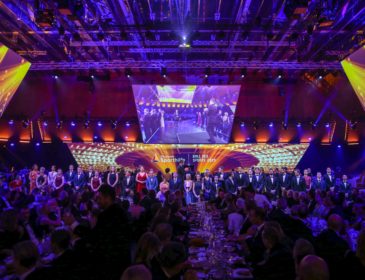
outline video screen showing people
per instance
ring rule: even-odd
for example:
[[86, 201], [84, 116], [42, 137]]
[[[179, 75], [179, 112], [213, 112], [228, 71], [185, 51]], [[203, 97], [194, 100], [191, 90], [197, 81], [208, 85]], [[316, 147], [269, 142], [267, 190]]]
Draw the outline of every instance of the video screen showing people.
[[229, 143], [238, 98], [240, 90], [240, 85], [133, 85], [134, 96], [143, 139], [144, 143], [155, 144], [224, 144]]

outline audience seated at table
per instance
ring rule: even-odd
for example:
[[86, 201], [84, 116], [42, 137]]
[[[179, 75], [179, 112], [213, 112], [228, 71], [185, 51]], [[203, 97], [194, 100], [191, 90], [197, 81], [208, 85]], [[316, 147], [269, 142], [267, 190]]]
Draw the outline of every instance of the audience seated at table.
[[[249, 271], [251, 279], [297, 279], [301, 280], [350, 279], [363, 279], [365, 272], [365, 191], [352, 184], [347, 174], [335, 174], [330, 167], [313, 174], [309, 169], [303, 171], [273, 168], [266, 173], [258, 167], [225, 171], [223, 167], [213, 170], [194, 171], [180, 162], [177, 170], [149, 170], [148, 175], [141, 166], [136, 169], [110, 167], [104, 172], [93, 166], [87, 166], [87, 170], [71, 165], [63, 173], [53, 166], [48, 173], [44, 167], [35, 167], [27, 172], [14, 170], [10, 173], [2, 172], [0, 176], [0, 279], [11, 280], [105, 279], [118, 280], [203, 279], [209, 275], [208, 263], [199, 268], [190, 249], [202, 246], [201, 252], [217, 246], [233, 248], [234, 254], [245, 260], [241, 264]], [[192, 238], [190, 234], [199, 226], [205, 212], [214, 218], [210, 223], [221, 222], [224, 231], [205, 232], [209, 237]], [[227, 279], [231, 279], [235, 270], [228, 257], [219, 259]], [[142, 172], [146, 174], [146, 184], [135, 177]], [[212, 242], [215, 233], [225, 237]], [[204, 204], [207, 212], [196, 210]], [[56, 177], [63, 184], [55, 184]], [[39, 176], [46, 179], [38, 181]]]

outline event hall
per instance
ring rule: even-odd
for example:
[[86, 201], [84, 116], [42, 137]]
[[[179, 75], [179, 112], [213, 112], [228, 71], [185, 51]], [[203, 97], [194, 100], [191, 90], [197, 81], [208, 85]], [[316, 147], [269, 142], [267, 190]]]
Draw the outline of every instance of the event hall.
[[340, 280], [365, 279], [365, 0], [1, 0], [0, 5], [0, 280], [235, 280]]

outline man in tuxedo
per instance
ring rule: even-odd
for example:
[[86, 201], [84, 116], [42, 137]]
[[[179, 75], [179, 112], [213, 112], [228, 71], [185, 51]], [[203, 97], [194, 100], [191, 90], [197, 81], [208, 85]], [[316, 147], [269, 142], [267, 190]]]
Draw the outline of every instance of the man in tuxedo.
[[88, 168], [87, 172], [85, 172], [85, 178], [87, 185], [89, 185], [90, 187], [91, 180], [94, 176], [94, 169], [92, 165], [89, 165]]
[[128, 192], [130, 190], [135, 190], [135, 180], [133, 176], [131, 176], [131, 172], [129, 171], [127, 171], [125, 177], [123, 178], [122, 185], [122, 195], [125, 196], [126, 192]]
[[315, 190], [326, 191], [327, 191], [327, 187], [326, 183], [323, 178], [321, 172], [317, 172], [317, 173], [316, 177], [312, 179], [312, 186], [311, 188]]
[[252, 169], [253, 168], [249, 168], [248, 170], [248, 174], [245, 174], [245, 178], [244, 181], [245, 179], [244, 185], [246, 189], [249, 185], [252, 186], [253, 184], [254, 177], [254, 173]]
[[291, 186], [291, 176], [288, 174], [287, 169], [286, 167], [282, 167], [281, 172], [281, 174], [279, 176], [279, 186], [282, 188], [286, 189], [286, 190], [290, 188]]
[[149, 190], [153, 190], [157, 191], [158, 189], [158, 182], [157, 178], [154, 174], [153, 170], [151, 169], [148, 174], [148, 176], [146, 182], [146, 188]]
[[185, 161], [181, 160], [178, 165], [177, 170], [178, 177], [182, 180], [184, 180], [185, 176], [185, 173], [184, 162]]
[[225, 188], [226, 192], [233, 194], [236, 194], [237, 192], [237, 186], [235, 181], [234, 180], [234, 172], [230, 172], [228, 177], [225, 181]]
[[263, 174], [260, 174], [260, 169], [256, 167], [254, 173], [255, 171], [254, 177], [253, 175], [253, 180], [252, 185], [257, 192], [262, 192], [264, 187], [264, 179]]
[[242, 167], [238, 167], [237, 170], [237, 172], [235, 174], [235, 181], [237, 185], [238, 189], [240, 189], [246, 186], [245, 183], [246, 180], [245, 179], [246, 177], [243, 171]]
[[246, 239], [246, 244], [248, 248], [249, 252], [248, 252], [247, 260], [251, 262], [255, 265], [264, 260], [265, 250], [266, 250], [262, 239], [262, 234], [264, 227], [264, 223], [266, 214], [264, 210], [260, 207], [256, 207], [248, 211], [248, 217], [251, 224], [258, 228], [253, 236]]
[[266, 178], [265, 183], [265, 190], [268, 194], [269, 192], [271, 196], [275, 196], [279, 195], [279, 184], [278, 177], [275, 176], [274, 171], [271, 167], [269, 170], [269, 173]]
[[69, 170], [66, 172], [64, 176], [65, 180], [66, 183], [71, 186], [73, 185], [74, 179], [76, 175], [76, 173], [74, 169], [74, 167], [71, 163], [71, 165], [69, 165]]
[[292, 184], [291, 188], [295, 191], [303, 192], [306, 191], [306, 186], [304, 178], [301, 175], [299, 169], [295, 169], [293, 178], [292, 179]]
[[331, 168], [327, 166], [326, 173], [324, 176], [324, 180], [326, 184], [326, 189], [329, 190], [334, 187], [336, 182], [334, 181], [336, 181]]
[[219, 190], [222, 189], [222, 184], [219, 180], [219, 178], [216, 174], [212, 183], [212, 184], [214, 188], [215, 194], [218, 195]]
[[172, 177], [169, 183], [169, 188], [171, 192], [176, 192], [178, 190], [182, 191], [183, 189], [183, 183], [182, 179], [178, 176], [178, 173], [174, 172]]
[[82, 188], [86, 185], [86, 179], [81, 167], [78, 167], [77, 169], [77, 173], [74, 178], [73, 183], [74, 186], [76, 190], [80, 190]]
[[225, 188], [225, 180], [227, 179], [227, 175], [225, 172], [224, 174], [223, 167], [219, 167], [217, 172], [214, 174], [219, 177], [218, 178], [219, 182], [221, 182], [223, 188]]
[[348, 182], [348, 178], [347, 175], [344, 174], [342, 177], [342, 178], [341, 182], [337, 185], [336, 190], [339, 192], [345, 193], [348, 196], [352, 191], [352, 186], [350, 182]]

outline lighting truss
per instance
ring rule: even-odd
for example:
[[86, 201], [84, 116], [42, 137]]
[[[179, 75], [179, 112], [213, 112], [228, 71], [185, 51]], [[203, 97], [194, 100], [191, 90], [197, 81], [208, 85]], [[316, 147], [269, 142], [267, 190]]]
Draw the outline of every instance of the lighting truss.
[[43, 62], [33, 62], [30, 70], [35, 71], [62, 70], [85, 70], [92, 69], [109, 70], [125, 68], [132, 68], [136, 69], [140, 68], [149, 69], [161, 69], [161, 67], [165, 67], [169, 69], [182, 69], [186, 68], [193, 69], [204, 69], [208, 68], [217, 69], [239, 68], [256, 69], [275, 69], [298, 70], [317, 70], [321, 69], [334, 70], [341, 70], [342, 68], [340, 62], [316, 62], [310, 61], [306, 62], [288, 61], [272, 61], [244, 60], [230, 61], [216, 60], [208, 61], [204, 60], [200, 61], [187, 61], [165, 60], [135, 61], [135, 60], [115, 60], [111, 61], [83, 61]]

